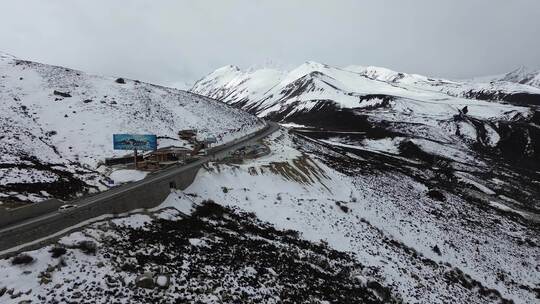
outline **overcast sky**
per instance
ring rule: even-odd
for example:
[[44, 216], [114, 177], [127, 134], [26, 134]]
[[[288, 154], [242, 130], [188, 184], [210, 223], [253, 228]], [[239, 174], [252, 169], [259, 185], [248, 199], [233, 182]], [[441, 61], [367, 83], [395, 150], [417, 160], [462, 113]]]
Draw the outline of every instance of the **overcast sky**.
[[269, 1], [247, 0], [242, 1], [86, 0], [2, 0], [0, 6], [0, 50], [22, 58], [79, 69], [93, 73], [132, 78], [169, 85], [173, 83], [191, 82], [224, 65], [233, 64], [245, 68], [270, 64], [288, 69], [309, 60], [340, 66], [355, 64], [381, 66], [404, 72], [451, 78], [461, 78], [502, 73], [523, 65], [533, 68], [540, 68], [540, 0], [387, 0]]

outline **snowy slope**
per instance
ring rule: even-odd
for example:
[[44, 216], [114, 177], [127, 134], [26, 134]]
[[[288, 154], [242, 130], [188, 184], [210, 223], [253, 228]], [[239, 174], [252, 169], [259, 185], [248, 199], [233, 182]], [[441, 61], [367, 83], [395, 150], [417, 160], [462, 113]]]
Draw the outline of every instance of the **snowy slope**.
[[[263, 219], [304, 232], [308, 239], [324, 238], [335, 248], [357, 252], [360, 263], [370, 261], [388, 284], [409, 303], [481, 303], [513, 301], [517, 303], [535, 303], [540, 295], [540, 267], [537, 254], [532, 252], [538, 249], [537, 235], [540, 210], [540, 89], [503, 80], [494, 82], [454, 81], [396, 72], [384, 68], [352, 66], [341, 69], [309, 61], [266, 86], [271, 88], [255, 99], [246, 99], [237, 104], [235, 98], [235, 86], [228, 86], [228, 95], [217, 98], [287, 125], [300, 140], [283, 134], [281, 151], [290, 151], [289, 166], [271, 158], [267, 164], [226, 172], [221, 168], [203, 176], [209, 180], [193, 186], [197, 193], [206, 190], [209, 196], [255, 212]], [[191, 90], [202, 94], [210, 92], [203, 77]], [[262, 188], [256, 193], [244, 193], [241, 189], [258, 189], [257, 184], [276, 184], [275, 190]], [[235, 189], [222, 193], [205, 185], [216, 184]], [[282, 175], [286, 181], [296, 180], [301, 186], [297, 188], [275, 176]], [[315, 157], [324, 164], [305, 162], [308, 156]], [[300, 151], [290, 150], [292, 140]], [[247, 186], [239, 185], [237, 179], [245, 179]], [[305, 184], [317, 184], [316, 190]], [[347, 214], [339, 217], [339, 210]], [[235, 75], [247, 75], [236, 71]]]
[[504, 75], [500, 80], [528, 85], [535, 87], [540, 88], [540, 70], [533, 71], [523, 67], [523, 66], [515, 70]]
[[[197, 129], [201, 138], [212, 135], [218, 139], [218, 143], [226, 142], [262, 127], [263, 123], [251, 115], [213, 100], [182, 91], [126, 79], [123, 83], [116, 83], [116, 78], [88, 75], [80, 71], [16, 59], [8, 55], [0, 55], [0, 127], [1, 132], [0, 151], [0, 201], [15, 200], [39, 200], [49, 195], [65, 197], [71, 192], [82, 192], [91, 187], [101, 187], [100, 176], [94, 169], [107, 157], [126, 153], [112, 150], [112, 133], [156, 134], [164, 144], [186, 145], [177, 139], [177, 132], [182, 129]], [[60, 191], [64, 179], [69, 179], [74, 191]]]
[[[209, 201], [196, 205], [190, 197], [180, 192], [173, 192], [157, 211], [97, 222], [80, 231], [61, 238], [57, 244], [26, 253], [32, 260], [27, 263], [14, 263], [18, 258], [0, 260], [0, 301], [5, 304], [18, 303], [136, 303], [311, 303], [400, 303], [389, 288], [378, 283], [367, 273], [361, 273], [364, 266], [354, 260], [351, 254], [338, 251], [320, 242], [313, 243], [300, 239], [296, 231], [277, 229], [269, 223], [260, 221], [251, 213], [243, 212], [235, 208], [227, 208]], [[151, 278], [140, 285], [142, 277]]]
[[[427, 194], [434, 186], [432, 173], [438, 170], [422, 168], [420, 172], [412, 176], [406, 170], [384, 169], [379, 160], [348, 150], [321, 146], [318, 142], [308, 141], [282, 131], [265, 141], [272, 149], [271, 155], [239, 165], [215, 164], [199, 174], [195, 183], [185, 191], [194, 195], [197, 201], [208, 199], [253, 212], [261, 219], [282, 228], [300, 231], [303, 237], [312, 241], [324, 240], [334, 248], [352, 253], [364, 267], [363, 274], [375, 275], [382, 284], [389, 287], [407, 303], [499, 303], [505, 299], [520, 303], [535, 303], [537, 294], [533, 289], [540, 285], [537, 227], [515, 218], [501, 216], [498, 209], [472, 203], [458, 191], [444, 191], [445, 201], [438, 201]], [[471, 163], [466, 170], [475, 170], [475, 165]], [[409, 168], [418, 166], [408, 162]], [[467, 189], [464, 182], [459, 188]], [[528, 238], [531, 245], [524, 244]]]
[[[506, 215], [497, 208], [464, 198], [462, 193], [442, 190], [445, 200], [441, 201], [429, 195], [434, 185], [431, 175], [439, 169], [417, 167], [423, 172], [416, 176], [383, 168], [377, 160], [346, 150], [325, 145], [282, 130], [263, 141], [271, 150], [270, 154], [257, 159], [231, 163], [211, 163], [200, 171], [194, 183], [184, 192], [172, 193], [156, 212], [98, 222], [62, 238], [57, 243], [28, 253], [34, 260], [27, 264], [15, 264], [13, 259], [0, 260], [0, 291], [6, 289], [0, 300], [6, 303], [18, 303], [23, 300], [59, 301], [63, 298], [81, 303], [107, 303], [107, 295], [134, 303], [181, 300], [208, 303], [228, 303], [246, 296], [267, 303], [345, 303], [447, 303], [536, 303], [540, 281], [538, 228], [518, 217]], [[171, 286], [144, 288], [134, 286], [136, 278], [146, 272], [170, 276]], [[209, 199], [229, 208], [204, 208], [194, 212], [193, 207], [205, 204]], [[84, 250], [83, 241], [97, 245], [95, 251]], [[483, 180], [477, 184], [497, 190]], [[65, 252], [61, 257], [55, 257], [54, 252]], [[475, 164], [470, 164], [466, 170], [474, 170]], [[464, 182], [460, 186], [464, 193], [467, 188]], [[293, 231], [300, 232], [298, 240]]]
[[[203, 167], [187, 191], [174, 193], [159, 208], [173, 208], [145, 214], [101, 221], [63, 238], [58, 243], [28, 253], [36, 260], [26, 265], [15, 264], [13, 259], [0, 260], [0, 282], [4, 282], [6, 293], [0, 300], [14, 304], [22, 300], [61, 300], [105, 303], [107, 294], [134, 303], [187, 301], [209, 303], [231, 302], [252, 299], [267, 303], [389, 303], [396, 300], [405, 303], [537, 303], [540, 292], [540, 230], [540, 161], [540, 116], [533, 106], [509, 104], [500, 100], [481, 100], [457, 96], [464, 84], [414, 75], [400, 76], [389, 70], [370, 67], [366, 73], [309, 62], [290, 72], [270, 70], [243, 72], [234, 67], [225, 67], [199, 81], [192, 90], [243, 108], [262, 116], [286, 123], [291, 129], [282, 129], [260, 142], [271, 152], [254, 159], [226, 159]], [[171, 275], [171, 287], [135, 288], [136, 277], [149, 272]], [[209, 199], [224, 207], [193, 213], [193, 205], [204, 205]], [[534, 96], [535, 91], [526, 86], [508, 84], [507, 93], [523, 90]], [[80, 244], [83, 239], [97, 244], [97, 251], [87, 254]], [[67, 248], [61, 260], [51, 256], [55, 247]]]

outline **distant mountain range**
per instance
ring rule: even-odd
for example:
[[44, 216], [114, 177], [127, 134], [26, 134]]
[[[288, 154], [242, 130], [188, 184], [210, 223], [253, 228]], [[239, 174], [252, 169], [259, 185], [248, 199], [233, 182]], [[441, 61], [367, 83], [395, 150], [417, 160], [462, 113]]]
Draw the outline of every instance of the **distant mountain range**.
[[256, 115], [277, 121], [333, 130], [363, 131], [369, 133], [379, 130], [416, 136], [419, 126], [432, 129], [428, 136], [440, 140], [439, 134], [444, 134], [446, 138], [457, 138], [476, 147], [494, 148], [497, 152], [514, 157], [540, 159], [540, 139], [538, 135], [540, 116], [537, 108], [540, 103], [540, 88], [509, 81], [522, 81], [525, 74], [515, 71], [506, 75], [499, 80], [493, 79], [489, 82], [465, 81], [454, 81], [398, 72], [378, 67], [351, 66], [340, 68], [314, 62], [307, 62], [289, 72], [269, 69], [242, 72], [238, 67], [228, 66], [218, 69], [195, 83], [192, 92], [221, 100], [226, 103], [242, 108]]
[[540, 70], [534, 70], [527, 68], [521, 65], [520, 67], [508, 73], [494, 76], [481, 77], [473, 79], [473, 81], [498, 82], [503, 81], [510, 82], [532, 86], [540, 89]]
[[[408, 98], [422, 101], [437, 100], [453, 100], [453, 102], [464, 103], [464, 99], [503, 101], [514, 104], [529, 105], [540, 105], [540, 88], [518, 83], [523, 82], [535, 84], [534, 74], [521, 74], [517, 71], [483, 82], [466, 81], [460, 82], [392, 71], [388, 69], [377, 67], [350, 66], [345, 68], [338, 68], [314, 62], [308, 62], [289, 72], [266, 69], [245, 72], [234, 66], [227, 66], [217, 70], [195, 83], [190, 91], [221, 100], [227, 103], [240, 106], [249, 111], [264, 117], [292, 111], [298, 111], [305, 107], [309, 107], [317, 100], [333, 100], [341, 106], [351, 108], [364, 106], [361, 101], [375, 94], [379, 94], [394, 98]], [[294, 102], [295, 110], [289, 107]]]

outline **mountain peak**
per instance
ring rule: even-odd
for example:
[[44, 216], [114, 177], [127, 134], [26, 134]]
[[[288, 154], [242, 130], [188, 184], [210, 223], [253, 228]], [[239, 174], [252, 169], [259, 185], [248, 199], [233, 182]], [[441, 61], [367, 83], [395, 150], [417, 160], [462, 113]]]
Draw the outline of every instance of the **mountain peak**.
[[3, 60], [10, 60], [17, 59], [16, 57], [10, 54], [0, 51], [0, 59]]
[[324, 68], [329, 67], [328, 65], [314, 61], [305, 61], [301, 66], [311, 67], [316, 68]]
[[241, 71], [239, 67], [235, 65], [227, 65], [225, 66], [224, 66], [215, 70], [213, 73], [217, 73], [219, 74], [233, 72], [239, 72]]
[[522, 84], [528, 85], [536, 87], [540, 87], [540, 70], [535, 71], [522, 65], [510, 72], [505, 74], [501, 77], [495, 80], [512, 82]]

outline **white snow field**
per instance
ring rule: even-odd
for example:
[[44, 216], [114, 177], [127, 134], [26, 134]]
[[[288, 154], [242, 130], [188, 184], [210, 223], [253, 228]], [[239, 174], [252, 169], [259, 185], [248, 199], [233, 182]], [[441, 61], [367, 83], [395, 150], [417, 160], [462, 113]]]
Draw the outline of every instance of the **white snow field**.
[[118, 184], [125, 183], [133, 181], [137, 181], [141, 180], [145, 178], [147, 174], [147, 172], [145, 172], [137, 170], [129, 170], [121, 169], [119, 170], [114, 170], [109, 176], [109, 178], [113, 180], [114, 182]]
[[[94, 76], [76, 70], [17, 59], [4, 54], [0, 56], [0, 187], [0, 201], [25, 201], [31, 197], [40, 197], [40, 191], [48, 191], [51, 195], [66, 198], [78, 192], [93, 191], [104, 188], [103, 177], [95, 170], [106, 157], [126, 154], [130, 151], [113, 151], [112, 146], [112, 133], [157, 134], [158, 144], [183, 146], [188, 143], [178, 140], [177, 131], [184, 129], [197, 129], [200, 139], [214, 135], [220, 144], [245, 135], [263, 127], [263, 122], [252, 116], [211, 99], [178, 90], [127, 79], [117, 82], [115, 77]], [[73, 189], [63, 192], [57, 189], [62, 187], [62, 181], [69, 181]]]

